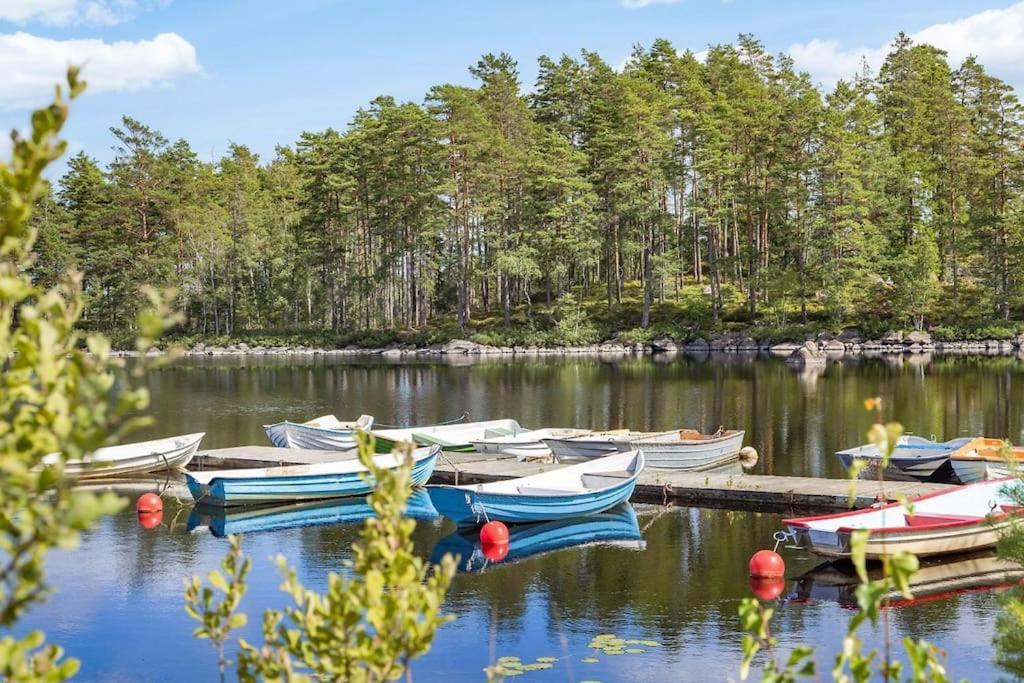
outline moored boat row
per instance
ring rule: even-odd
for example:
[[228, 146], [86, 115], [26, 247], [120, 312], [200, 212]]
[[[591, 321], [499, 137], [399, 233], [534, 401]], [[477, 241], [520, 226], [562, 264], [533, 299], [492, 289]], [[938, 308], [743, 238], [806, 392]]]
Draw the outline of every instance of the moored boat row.
[[439, 445], [443, 450], [453, 452], [476, 452], [484, 455], [515, 457], [520, 460], [551, 458], [558, 462], [570, 463], [638, 449], [644, 449], [648, 467], [659, 469], [697, 471], [713, 468], [737, 459], [743, 446], [744, 431], [720, 429], [708, 435], [694, 429], [680, 429], [657, 432], [640, 432], [628, 430], [597, 431], [577, 428], [552, 428], [528, 429], [512, 418], [475, 422], [459, 422], [432, 426], [374, 429], [372, 417], [364, 415], [357, 422], [344, 422], [329, 414], [305, 423], [281, 422], [264, 427], [274, 445], [282, 447], [344, 450], [354, 447], [356, 429], [362, 429], [375, 437], [379, 452], [388, 452], [398, 443], [409, 442], [422, 446]]

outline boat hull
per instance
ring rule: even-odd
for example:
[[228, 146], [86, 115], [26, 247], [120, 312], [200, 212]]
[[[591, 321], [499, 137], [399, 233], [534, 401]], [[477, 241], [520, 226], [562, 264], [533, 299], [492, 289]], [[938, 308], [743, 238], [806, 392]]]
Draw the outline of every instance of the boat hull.
[[460, 526], [470, 526], [496, 520], [508, 523], [528, 523], [557, 520], [590, 515], [605, 511], [629, 500], [633, 493], [636, 479], [634, 477], [618, 485], [597, 491], [556, 495], [533, 496], [468, 490], [463, 488], [446, 486], [428, 486], [433, 504], [441, 514], [453, 520]]
[[327, 429], [285, 421], [264, 427], [266, 434], [275, 447], [288, 448], [322, 450], [350, 450], [357, 447], [356, 436], [356, 429]]
[[568, 438], [562, 439], [544, 439], [543, 443], [549, 448], [556, 461], [563, 463], [578, 463], [620, 452], [625, 452], [631, 449], [628, 440], [587, 440]]
[[[904, 551], [923, 557], [979, 551], [994, 547], [998, 542], [1001, 534], [1011, 523], [1007, 517], [1000, 520], [979, 519], [978, 523], [954, 529], [909, 529], [896, 531], [873, 531], [868, 538], [865, 552], [867, 559], [880, 559]], [[851, 531], [827, 532], [802, 529], [797, 531], [796, 543], [811, 552], [821, 556], [834, 559], [851, 557], [850, 546]]]
[[[216, 506], [225, 506], [303, 501], [365, 495], [373, 490], [375, 483], [365, 472], [298, 475], [290, 476], [287, 470], [302, 470], [301, 466], [292, 468], [286, 467], [279, 468], [282, 476], [214, 478], [203, 484], [187, 474], [187, 481], [190, 492], [196, 502]], [[415, 462], [412, 469], [412, 485], [423, 485], [429, 480], [437, 460], [437, 452], [433, 451], [430, 455]]]
[[725, 437], [703, 440], [690, 440], [682, 441], [675, 437], [655, 436], [629, 441], [629, 447], [643, 449], [646, 466], [650, 468], [686, 471], [699, 471], [717, 467], [738, 458], [744, 437], [744, 432], [740, 431]]
[[[204, 434], [200, 433], [172, 439], [164, 439], [120, 446], [97, 449], [92, 455], [89, 462], [79, 461], [69, 461], [65, 463], [64, 470], [67, 475], [83, 480], [122, 476], [154, 472], [183, 470], [195, 456]], [[148, 452], [141, 452], [136, 456], [104, 460], [104, 454], [109, 452], [111, 459], [118, 450], [145, 446], [154, 443], [153, 449]]]
[[1006, 477], [1011, 475], [1010, 467], [1005, 462], [981, 459], [960, 459], [952, 458], [951, 465], [957, 479], [962, 483], [966, 484]]

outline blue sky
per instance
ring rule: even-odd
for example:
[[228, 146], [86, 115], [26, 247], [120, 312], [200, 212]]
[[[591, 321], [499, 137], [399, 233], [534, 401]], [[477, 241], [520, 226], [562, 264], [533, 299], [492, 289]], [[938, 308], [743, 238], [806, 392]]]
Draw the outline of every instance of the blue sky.
[[739, 32], [755, 33], [772, 52], [787, 51], [825, 87], [851, 71], [863, 55], [872, 64], [881, 60], [885, 46], [900, 29], [941, 45], [956, 58], [976, 52], [993, 72], [1016, 84], [1024, 79], [1024, 4], [938, 0], [839, 1], [781, 0], [617, 0], [413, 1], [297, 0], [242, 2], [225, 0], [0, 0], [0, 70], [16, 77], [0, 79], [0, 127], [23, 126], [30, 106], [44, 101], [68, 60], [87, 61], [85, 74], [96, 86], [76, 104], [68, 134], [73, 146], [105, 161], [112, 155], [110, 129], [126, 113], [162, 131], [169, 139], [186, 138], [205, 160], [222, 154], [230, 141], [247, 144], [267, 159], [278, 144], [291, 144], [301, 131], [344, 126], [356, 109], [380, 93], [418, 102], [432, 84], [443, 82], [471, 83], [466, 68], [485, 52], [507, 51], [518, 59], [526, 86], [532, 82], [538, 55], [576, 54], [582, 48], [598, 51], [612, 64], [622, 64], [634, 43], [649, 44], [655, 37], [667, 37], [680, 49], [702, 50], [709, 44], [732, 41]]

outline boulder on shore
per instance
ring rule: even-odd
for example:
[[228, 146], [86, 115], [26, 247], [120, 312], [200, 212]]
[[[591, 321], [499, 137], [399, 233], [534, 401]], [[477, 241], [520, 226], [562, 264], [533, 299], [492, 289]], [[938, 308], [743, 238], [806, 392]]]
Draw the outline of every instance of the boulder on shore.
[[915, 330], [905, 336], [904, 341], [907, 344], [930, 344], [932, 340], [931, 336], [927, 331]]
[[797, 367], [815, 365], [824, 365], [827, 360], [827, 355], [819, 349], [814, 342], [808, 342], [794, 350], [786, 360], [787, 364]]
[[666, 336], [659, 336], [653, 340], [650, 344], [651, 351], [655, 353], [671, 353], [680, 351], [682, 347], [674, 340]]

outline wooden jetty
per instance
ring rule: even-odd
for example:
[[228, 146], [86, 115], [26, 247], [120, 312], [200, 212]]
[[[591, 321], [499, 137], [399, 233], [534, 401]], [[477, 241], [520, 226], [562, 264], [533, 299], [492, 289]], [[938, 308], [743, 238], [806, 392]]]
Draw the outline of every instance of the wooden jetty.
[[[676, 472], [648, 469], [640, 477], [632, 499], [637, 502], [664, 503], [735, 509], [778, 510], [837, 510], [850, 508], [850, 480], [806, 477], [751, 475], [740, 472]], [[431, 483], [483, 483], [538, 473], [562, 466], [554, 463], [522, 463], [513, 458], [486, 456], [474, 453], [445, 453], [438, 461]], [[200, 451], [191, 464], [190, 469], [204, 469], [254, 466], [258, 463], [272, 464], [301, 464], [328, 461], [342, 457], [355, 457], [354, 451], [346, 452], [275, 448], [267, 446], [247, 446]], [[898, 496], [914, 497], [944, 489], [950, 485], [893, 481], [884, 484], [885, 496], [891, 500]], [[852, 507], [866, 507], [881, 499], [883, 487], [876, 481], [857, 480]]]

